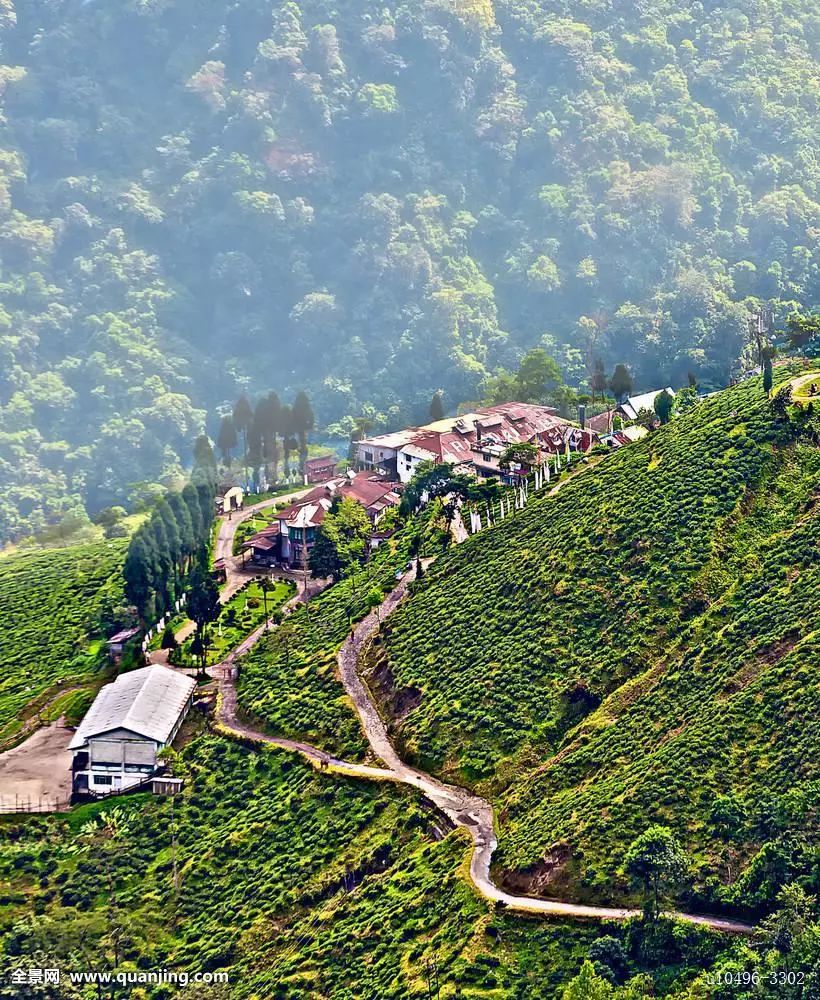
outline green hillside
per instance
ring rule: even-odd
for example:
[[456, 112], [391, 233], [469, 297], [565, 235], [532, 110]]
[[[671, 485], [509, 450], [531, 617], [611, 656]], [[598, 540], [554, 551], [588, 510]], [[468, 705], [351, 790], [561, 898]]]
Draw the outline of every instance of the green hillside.
[[3, 0], [0, 9], [0, 241], [5, 265], [0, 280], [0, 538], [27, 533], [85, 504], [92, 510], [142, 494], [143, 484], [174, 476], [208, 410], [248, 387], [251, 393], [310, 389], [320, 426], [333, 425], [345, 437], [363, 411], [396, 428], [424, 417], [433, 391], [442, 388], [448, 408], [478, 397], [487, 378], [515, 367], [523, 352], [540, 343], [556, 357], [570, 386], [587, 381], [592, 360], [630, 363], [641, 388], [684, 382], [690, 370], [706, 385], [724, 385], [734, 366], [749, 361], [748, 309], [770, 304], [777, 320], [795, 304], [808, 308], [820, 301], [815, 237], [820, 211], [816, 149], [818, 0], [737, 0], [709, 3], [530, 0], [246, 0], [124, 0], [118, 3]]
[[808, 863], [803, 832], [813, 826], [820, 787], [816, 756], [820, 702], [817, 684], [820, 612], [820, 451], [810, 439], [810, 423], [775, 419], [757, 378], [720, 393], [641, 442], [610, 456], [552, 497], [541, 498], [497, 528], [476, 535], [437, 563], [413, 596], [390, 620], [370, 659], [380, 689], [413, 690], [412, 707], [395, 726], [407, 755], [486, 791], [497, 806], [500, 829], [499, 871], [526, 869], [537, 879], [547, 854], [561, 859], [548, 891], [566, 889], [590, 898], [623, 896], [628, 888], [617, 873], [629, 842], [653, 820], [675, 829], [695, 860], [693, 893], [712, 906], [724, 902], [752, 908], [764, 902], [766, 851], [785, 850], [789, 859], [777, 878], [805, 874]]
[[[611, 996], [631, 1000], [653, 995], [687, 998], [687, 985], [716, 961], [731, 961], [741, 944], [690, 928], [680, 931], [663, 958], [643, 955], [641, 927], [531, 920], [493, 908], [475, 895], [463, 874], [467, 840], [460, 832], [442, 838], [440, 819], [409, 791], [320, 774], [285, 752], [249, 750], [204, 732], [196, 733], [175, 762], [175, 771], [186, 778], [185, 792], [173, 801], [142, 795], [81, 807], [69, 816], [0, 819], [0, 952], [6, 969], [36, 965], [75, 969], [111, 970], [170, 970], [183, 973], [228, 971], [229, 984], [207, 986], [207, 994], [222, 1000], [326, 1000], [426, 998], [434, 974], [443, 998], [470, 997], [479, 1000], [559, 1000], [597, 939], [613, 940], [624, 959], [619, 979], [634, 978], [635, 988]], [[147, 984], [130, 994], [135, 999], [203, 998], [202, 986], [179, 989]], [[0, 978], [0, 997], [15, 1000], [40, 994], [9, 984]], [[55, 992], [54, 997], [78, 997], [79, 993]]]
[[0, 558], [0, 745], [21, 727], [21, 711], [59, 681], [84, 681], [103, 660], [101, 621], [109, 618], [112, 609], [123, 603], [121, 570], [128, 542], [126, 538], [16, 554]]

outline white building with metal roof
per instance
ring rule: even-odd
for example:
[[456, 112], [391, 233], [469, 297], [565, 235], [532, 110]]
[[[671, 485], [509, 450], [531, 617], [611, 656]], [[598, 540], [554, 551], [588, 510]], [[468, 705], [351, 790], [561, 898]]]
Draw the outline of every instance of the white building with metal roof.
[[73, 753], [73, 787], [75, 792], [101, 795], [139, 784], [157, 770], [157, 753], [172, 743], [192, 703], [196, 681], [164, 665], [152, 665], [119, 675], [114, 682], [102, 688], [75, 733], [69, 745]]

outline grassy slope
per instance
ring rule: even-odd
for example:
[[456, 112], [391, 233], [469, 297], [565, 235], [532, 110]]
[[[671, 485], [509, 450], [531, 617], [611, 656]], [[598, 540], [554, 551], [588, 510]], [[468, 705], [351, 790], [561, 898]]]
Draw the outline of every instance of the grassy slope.
[[[464, 877], [466, 838], [456, 832], [439, 841], [435, 817], [406, 789], [346, 781], [316, 772], [288, 754], [275, 751], [252, 752], [202, 731], [187, 745], [175, 770], [188, 776], [185, 793], [174, 801], [179, 892], [174, 898], [170, 800], [141, 795], [119, 799], [125, 830], [113, 840], [85, 835], [82, 824], [112, 805], [84, 806], [67, 817], [0, 821], [0, 953], [7, 965], [110, 969], [118, 938], [122, 960], [142, 968], [196, 971], [231, 970], [230, 988], [213, 987], [216, 997], [329, 1000], [369, 997], [392, 1000], [428, 995], [425, 982], [427, 961], [436, 963], [442, 996], [556, 998], [562, 983], [576, 973], [591, 941], [605, 932], [625, 937], [625, 929], [522, 918], [493, 910], [473, 894]], [[692, 955], [706, 964], [727, 942], [695, 934], [675, 961], [655, 970], [660, 984], [693, 977]], [[174, 993], [150, 985], [142, 995], [158, 1000]]]
[[19, 723], [14, 720], [28, 703], [60, 679], [70, 679], [88, 674], [100, 660], [98, 616], [104, 604], [120, 603], [121, 582], [120, 571], [127, 545], [127, 538], [55, 549], [16, 554], [0, 559], [0, 607], [2, 614], [0, 633], [0, 741], [12, 734]]
[[412, 536], [420, 532], [423, 555], [437, 541], [437, 529], [428, 516], [412, 522], [394, 536], [388, 544], [380, 546], [362, 571], [341, 581], [310, 601], [309, 607], [301, 606], [277, 629], [258, 643], [243, 660], [239, 684], [239, 702], [244, 711], [277, 735], [303, 739], [349, 760], [359, 760], [365, 755], [367, 744], [354, 711], [336, 674], [336, 653], [349, 631], [351, 622], [360, 620], [369, 611], [368, 598], [376, 589], [387, 592], [395, 586], [395, 571], [404, 567], [409, 557]]
[[612, 881], [624, 846], [654, 818], [675, 828], [703, 866], [702, 877], [752, 853], [760, 837], [751, 819], [736, 848], [716, 840], [705, 819], [716, 793], [735, 792], [752, 818], [762, 791], [769, 790], [793, 827], [806, 824], [817, 787], [812, 763], [819, 703], [809, 670], [817, 663], [820, 584], [816, 495], [820, 458], [817, 449], [794, 445], [774, 424], [757, 379], [705, 401], [694, 413], [612, 457], [554, 497], [540, 500], [497, 529], [476, 536], [439, 563], [416, 594], [389, 623], [383, 660], [398, 688], [419, 688], [423, 698], [398, 727], [408, 753], [484, 788], [499, 807], [501, 835], [500, 865], [518, 868], [535, 863], [558, 841], [567, 844], [572, 857], [565, 873], [581, 896], [618, 893]]

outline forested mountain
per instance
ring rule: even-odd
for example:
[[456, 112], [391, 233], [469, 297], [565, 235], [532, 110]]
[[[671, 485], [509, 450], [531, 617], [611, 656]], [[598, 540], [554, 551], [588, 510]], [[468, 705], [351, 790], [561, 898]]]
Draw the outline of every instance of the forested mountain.
[[243, 388], [312, 391], [320, 425], [344, 430], [368, 406], [392, 424], [415, 419], [438, 387], [450, 406], [478, 396], [487, 373], [514, 367], [523, 350], [541, 343], [556, 356], [570, 385], [583, 380], [593, 358], [630, 363], [640, 387], [683, 381], [690, 370], [705, 384], [723, 384], [746, 347], [747, 298], [774, 302], [775, 315], [818, 301], [817, 0], [715, 3], [512, 0], [229, 2], [225, 0], [1, 0], [2, 151], [0, 155], [0, 482], [0, 536], [31, 530], [62, 511], [123, 501], [141, 483], [172, 475], [208, 411]]

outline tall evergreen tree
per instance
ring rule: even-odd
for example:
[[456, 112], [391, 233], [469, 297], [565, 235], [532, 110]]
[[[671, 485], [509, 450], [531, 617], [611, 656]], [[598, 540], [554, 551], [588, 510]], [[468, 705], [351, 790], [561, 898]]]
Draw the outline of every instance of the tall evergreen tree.
[[253, 419], [253, 410], [247, 398], [243, 393], [235, 405], [232, 413], [233, 421], [236, 431], [242, 434], [243, 442], [243, 456], [246, 484], [247, 486], [248, 468], [248, 435]]
[[662, 392], [658, 393], [653, 402], [654, 410], [658, 417], [662, 425], [669, 423], [673, 410], [675, 401], [673, 396], [664, 389]]
[[298, 444], [294, 436], [292, 410], [289, 405], [285, 404], [281, 407], [280, 416], [282, 441], [284, 474], [286, 478], [290, 475], [290, 456]]
[[194, 553], [196, 546], [196, 540], [190, 510], [181, 493], [172, 491], [167, 498], [168, 505], [173, 514], [180, 541], [180, 572], [184, 571], [184, 564]]
[[197, 497], [202, 519], [202, 530], [199, 542], [200, 546], [207, 545], [211, 526], [214, 519], [214, 494], [209, 484], [201, 483], [196, 487]]
[[152, 569], [153, 559], [149, 544], [143, 531], [138, 531], [132, 539], [127, 552], [123, 570], [126, 597], [131, 604], [135, 605], [142, 620], [146, 620], [150, 615], [150, 607], [153, 584], [153, 574]]
[[308, 450], [307, 446], [308, 436], [315, 423], [315, 416], [309, 399], [305, 391], [300, 391], [296, 396], [291, 410], [292, 430], [298, 441], [300, 464], [303, 470], [307, 458]]
[[171, 607], [173, 600], [174, 583], [173, 578], [173, 567], [170, 551], [170, 544], [163, 520], [159, 513], [155, 510], [148, 525], [148, 531], [153, 542], [152, 551], [153, 561], [152, 570], [155, 599], [155, 615], [160, 616]]
[[610, 383], [610, 388], [616, 399], [620, 401], [631, 394], [633, 389], [633, 379], [627, 367], [623, 364], [617, 364], [614, 370]]
[[194, 446], [194, 460], [192, 474], [192, 480], [195, 484], [205, 483], [215, 490], [217, 479], [217, 465], [210, 439], [204, 433], [197, 437]]
[[429, 408], [430, 421], [438, 421], [444, 418], [445, 413], [443, 403], [443, 397], [441, 392], [437, 391], [432, 397]]
[[281, 431], [282, 407], [280, 400], [276, 392], [272, 390], [266, 398], [265, 402], [264, 443], [264, 454], [266, 462], [270, 462], [271, 467], [268, 473], [269, 480], [274, 483], [278, 481], [279, 447], [279, 435]]
[[608, 379], [605, 371], [603, 359], [596, 358], [593, 364], [593, 370], [590, 379], [590, 384], [593, 404], [597, 395], [603, 397], [608, 385]]
[[188, 511], [191, 521], [193, 536], [193, 552], [196, 552], [202, 540], [205, 536], [203, 529], [203, 516], [196, 488], [189, 482], [182, 490], [182, 496]]
[[238, 440], [237, 433], [232, 414], [228, 414], [222, 418], [217, 438], [217, 445], [224, 463], [227, 467], [230, 463], [232, 450], [237, 446]]

